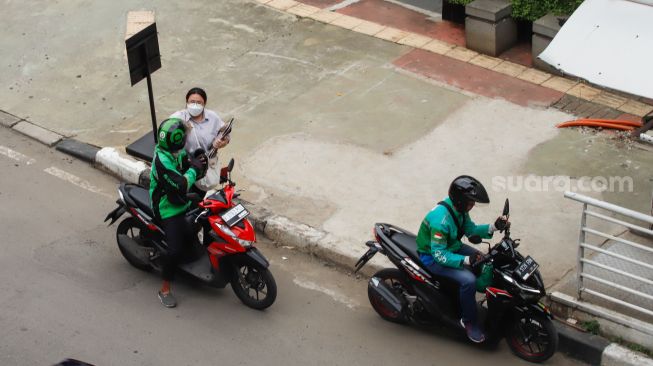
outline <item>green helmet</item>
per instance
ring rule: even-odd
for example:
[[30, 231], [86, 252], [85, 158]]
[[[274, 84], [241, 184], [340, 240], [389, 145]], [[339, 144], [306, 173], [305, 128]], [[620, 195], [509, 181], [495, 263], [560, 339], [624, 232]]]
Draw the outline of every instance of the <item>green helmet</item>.
[[169, 118], [162, 122], [158, 130], [158, 146], [162, 149], [171, 152], [177, 152], [185, 146], [186, 138], [186, 131], [185, 126], [182, 120], [178, 118]]

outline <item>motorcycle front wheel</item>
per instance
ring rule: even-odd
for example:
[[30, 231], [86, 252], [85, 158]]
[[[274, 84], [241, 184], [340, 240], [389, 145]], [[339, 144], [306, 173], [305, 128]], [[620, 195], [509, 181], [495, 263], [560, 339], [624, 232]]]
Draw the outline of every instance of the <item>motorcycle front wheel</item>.
[[231, 282], [231, 287], [238, 298], [247, 306], [258, 310], [262, 310], [272, 305], [276, 299], [277, 291], [276, 283], [272, 274], [268, 268], [259, 268], [246, 263], [241, 263], [236, 265], [236, 272]]
[[549, 359], [556, 351], [558, 343], [558, 336], [557, 331], [550, 319], [540, 316], [524, 314], [517, 318], [511, 325], [506, 337], [507, 342], [512, 352], [519, 357], [530, 362], [539, 363]]

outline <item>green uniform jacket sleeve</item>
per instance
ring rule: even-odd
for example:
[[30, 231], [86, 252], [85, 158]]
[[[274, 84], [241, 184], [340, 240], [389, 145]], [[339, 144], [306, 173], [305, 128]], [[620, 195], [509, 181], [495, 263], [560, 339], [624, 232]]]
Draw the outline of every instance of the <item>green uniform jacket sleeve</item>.
[[489, 234], [489, 224], [477, 225], [472, 221], [468, 213], [464, 213], [466, 215], [464, 228], [465, 236], [469, 237], [472, 236], [477, 235], [483, 239], [487, 239], [492, 238], [493, 234]]

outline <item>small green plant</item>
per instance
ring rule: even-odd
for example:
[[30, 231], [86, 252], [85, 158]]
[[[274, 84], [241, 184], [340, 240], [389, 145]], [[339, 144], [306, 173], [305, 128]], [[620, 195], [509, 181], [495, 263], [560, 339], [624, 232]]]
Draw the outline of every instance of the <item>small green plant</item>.
[[633, 351], [645, 354], [649, 357], [653, 358], [653, 350], [650, 349], [638, 344], [629, 342], [624, 340], [620, 337], [619, 337], [612, 336], [607, 338], [612, 342], [617, 343], [628, 348]]
[[557, 16], [570, 15], [579, 7], [583, 0], [511, 0], [512, 6], [512, 14], [513, 18], [531, 21], [534, 21], [550, 12]]
[[584, 321], [579, 324], [583, 329], [592, 334], [597, 335], [599, 334], [600, 330], [600, 324], [595, 319], [588, 321]]

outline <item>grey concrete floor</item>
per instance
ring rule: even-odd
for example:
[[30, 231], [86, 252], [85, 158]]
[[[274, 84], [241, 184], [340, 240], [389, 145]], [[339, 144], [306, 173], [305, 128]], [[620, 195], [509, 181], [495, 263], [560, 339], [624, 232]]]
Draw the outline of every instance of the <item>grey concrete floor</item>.
[[[380, 320], [367, 303], [366, 282], [338, 271], [289, 247], [276, 248], [264, 241], [258, 245], [270, 260], [280, 293], [275, 304], [263, 313], [242, 306], [229, 288], [222, 290], [209, 289], [183, 278], [175, 283], [174, 289], [180, 301], [179, 308], [168, 309], [161, 306], [155, 294], [160, 283], [156, 276], [133, 269], [121, 257], [115, 243], [115, 227], [106, 227], [102, 221], [106, 213], [114, 207], [116, 180], [87, 165], [32, 141], [6, 128], [0, 128], [0, 151], [9, 153], [0, 155], [0, 169], [4, 172], [0, 181], [0, 229], [3, 249], [0, 253], [0, 365], [49, 365], [71, 356], [98, 365], [253, 365], [257, 364], [286, 365], [364, 365], [397, 364], [437, 365], [446, 364], [477, 365], [480, 360], [487, 365], [526, 364], [510, 354], [504, 342], [495, 350], [479, 349], [441, 330], [428, 330], [396, 325]], [[548, 363], [559, 365], [574, 365], [578, 363], [557, 354]]]

